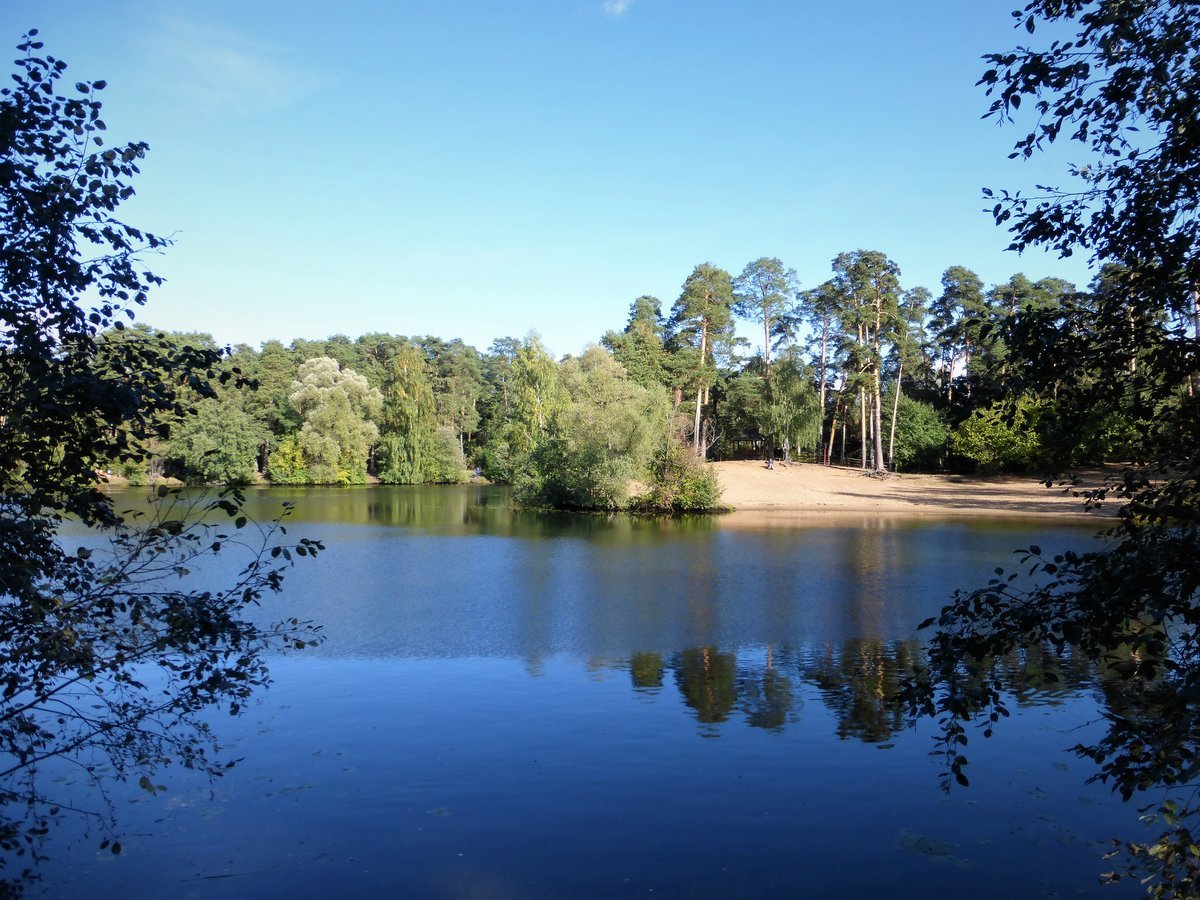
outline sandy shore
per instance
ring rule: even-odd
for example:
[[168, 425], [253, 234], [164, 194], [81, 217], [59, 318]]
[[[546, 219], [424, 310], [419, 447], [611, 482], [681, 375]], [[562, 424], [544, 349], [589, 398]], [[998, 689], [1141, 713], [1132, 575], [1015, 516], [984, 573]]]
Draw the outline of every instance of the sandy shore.
[[[1096, 518], [1100, 513], [1085, 513], [1082, 500], [1059, 487], [1049, 488], [1032, 477], [975, 477], [899, 474], [882, 478], [870, 477], [857, 468], [826, 467], [812, 464], [779, 464], [769, 471], [761, 460], [713, 463], [723, 488], [722, 501], [739, 512], [754, 511], [809, 516], [815, 513], [867, 513], [909, 516], [1057, 517]], [[1083, 484], [1098, 487], [1104, 475], [1092, 472]], [[1116, 504], [1109, 503], [1103, 512], [1110, 514], [1116, 512]]]

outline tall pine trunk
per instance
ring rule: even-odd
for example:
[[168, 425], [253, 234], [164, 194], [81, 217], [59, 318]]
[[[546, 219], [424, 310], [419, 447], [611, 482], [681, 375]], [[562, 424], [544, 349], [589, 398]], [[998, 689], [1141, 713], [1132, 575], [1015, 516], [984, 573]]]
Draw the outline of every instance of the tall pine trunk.
[[[834, 400], [834, 407], [826, 454], [826, 461], [828, 465], [832, 463], [834, 443], [836, 439], [838, 422], [838, 415], [842, 410], [842, 406], [846, 381], [846, 374], [843, 370], [841, 382]], [[844, 434], [843, 437], [843, 449], [842, 458], [844, 463]]]
[[866, 468], [868, 463], [867, 418], [867, 391], [861, 380], [864, 373], [865, 367], [862, 362], [866, 339], [863, 325], [860, 321], [857, 325], [857, 344], [859, 351], [859, 357], [858, 362], [860, 418], [860, 468]]
[[971, 379], [970, 372], [971, 350], [971, 343], [969, 338], [965, 339], [964, 360], [964, 376], [966, 380], [966, 397], [969, 403], [971, 396]]
[[860, 387], [859, 392], [860, 416], [860, 451], [861, 457], [860, 464], [860, 468], [867, 469], [868, 461], [868, 430], [867, 423], [868, 419], [867, 400], [867, 392], [865, 387]]
[[956, 360], [956, 355], [952, 350], [949, 354], [948, 365], [946, 369], [947, 387], [947, 406], [952, 408], [953, 402], [953, 393], [954, 367]]
[[894, 453], [894, 444], [896, 424], [901, 389], [903, 368], [903, 360], [901, 358], [898, 371], [890, 428], [888, 451], [888, 465], [891, 470], [895, 472]]
[[[701, 424], [702, 405], [704, 394], [703, 384], [698, 382], [697, 389], [694, 418], [693, 449], [697, 456], [703, 458], [705, 451], [702, 441]], [[702, 323], [701, 330], [700, 355], [698, 377], [702, 383], [707, 346], [707, 319]]]
[[817, 446], [818, 454], [824, 456], [819, 461], [827, 465], [831, 462], [832, 439], [830, 443], [830, 452], [825, 454], [824, 449], [827, 360], [827, 350], [829, 319], [827, 315], [822, 322], [819, 401], [819, 418]]
[[877, 294], [875, 303], [876, 321], [872, 341], [874, 378], [873, 389], [873, 429], [874, 469], [877, 473], [884, 471], [882, 448], [881, 392], [882, 368], [882, 362], [880, 338], [882, 322], [882, 308], [881, 301]]
[[[770, 317], [764, 314], [764, 374], [765, 396], [768, 412], [771, 407], [773, 399], [771, 379], [770, 352]], [[773, 468], [774, 454], [774, 435], [768, 428], [768, 432], [765, 436], [766, 441], [766, 464], [768, 469]]]
[[[1193, 339], [1200, 348], [1200, 288], [1193, 286], [1192, 295], [1192, 315]], [[1200, 390], [1200, 373], [1194, 373], [1189, 381], [1189, 395]]]

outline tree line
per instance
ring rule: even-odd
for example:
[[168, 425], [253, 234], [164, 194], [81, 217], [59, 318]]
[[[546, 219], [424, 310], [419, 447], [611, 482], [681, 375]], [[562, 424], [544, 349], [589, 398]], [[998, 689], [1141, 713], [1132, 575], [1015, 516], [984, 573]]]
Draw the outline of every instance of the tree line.
[[[1094, 308], [1121, 283], [1121, 271], [1107, 266], [1085, 292], [1057, 277], [1032, 281], [1021, 273], [990, 287], [964, 265], [947, 267], [938, 293], [902, 283], [900, 267], [883, 252], [859, 250], [836, 255], [827, 280], [809, 289], [777, 258], [754, 259], [736, 276], [707, 262], [694, 267], [669, 310], [652, 295], [633, 300], [624, 328], [610, 330], [579, 354], [555, 360], [535, 334], [495, 339], [484, 353], [458, 339], [383, 333], [236, 346], [218, 364], [225, 381], [194, 396], [190, 414], [165, 423], [146, 460], [112, 460], [111, 471], [136, 483], [171, 476], [187, 483], [359, 484], [374, 480], [391, 484], [457, 483], [475, 474], [515, 486], [518, 498], [533, 504], [570, 508], [708, 509], [718, 502], [717, 485], [698, 460], [755, 457], [852, 465], [877, 473], [899, 470], [1022, 470], [1042, 465], [1055, 441], [1056, 391], [1025, 376], [1042, 361], [1028, 346], [1014, 347], [1014, 327], [1035, 315], [1052, 322]], [[191, 350], [219, 351], [209, 334], [156, 332], [141, 324], [100, 334], [97, 364], [127, 378], [131, 347], [142, 362]], [[1128, 452], [1132, 424], [1117, 405], [1098, 408], [1083, 429], [1073, 427], [1070, 459], [1077, 464], [1119, 459]], [[739, 319], [761, 329], [755, 347], [735, 329]]]

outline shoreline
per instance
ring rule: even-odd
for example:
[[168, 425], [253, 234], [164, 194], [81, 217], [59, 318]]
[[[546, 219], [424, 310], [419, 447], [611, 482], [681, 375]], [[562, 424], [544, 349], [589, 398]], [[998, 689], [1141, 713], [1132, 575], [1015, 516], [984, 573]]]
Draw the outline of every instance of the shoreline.
[[828, 518], [830, 514], [858, 518], [864, 514], [892, 518], [940, 518], [960, 516], [998, 518], [1058, 518], [1079, 521], [1112, 519], [1120, 503], [1108, 503], [1088, 513], [1078, 492], [1103, 485], [1105, 473], [1100, 470], [1090, 471], [1076, 488], [1049, 487], [1032, 476], [1004, 476], [976, 477], [893, 473], [885, 478], [871, 477], [863, 469], [802, 463], [777, 463], [770, 471], [762, 460], [712, 462], [723, 489], [722, 502], [732, 508], [734, 516], [740, 513], [769, 514], [770, 519]]
[[[716, 473], [722, 488], [721, 509], [712, 511], [724, 519], [765, 524], [804, 524], [837, 520], [864, 522], [884, 520], [949, 518], [1026, 519], [1058, 520], [1077, 524], [1088, 521], [1111, 522], [1120, 507], [1120, 501], [1111, 501], [1088, 513], [1078, 492], [1102, 486], [1106, 476], [1117, 473], [1118, 468], [1086, 470], [1077, 488], [1049, 487], [1033, 476], [972, 476], [899, 473], [879, 478], [859, 468], [776, 461], [774, 469], [767, 469], [762, 459], [707, 463]], [[100, 488], [119, 491], [131, 487], [117, 475]], [[271, 484], [244, 485], [243, 490], [271, 489]], [[164, 479], [159, 486], [184, 487], [181, 483]]]

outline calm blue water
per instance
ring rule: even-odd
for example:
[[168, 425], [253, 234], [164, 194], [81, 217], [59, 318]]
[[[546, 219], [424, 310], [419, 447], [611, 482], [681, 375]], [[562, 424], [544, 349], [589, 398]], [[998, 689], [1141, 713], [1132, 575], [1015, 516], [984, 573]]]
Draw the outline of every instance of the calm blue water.
[[[49, 843], [42, 890], [49, 896], [119, 897], [408, 896], [419, 897], [1128, 896], [1137, 892], [1096, 885], [1110, 837], [1141, 837], [1135, 811], [1084, 780], [1091, 770], [1063, 749], [1096, 733], [1099, 696], [1079, 667], [1032, 658], [1004, 661], [1020, 702], [994, 739], [972, 741], [971, 788], [941, 793], [929, 728], [909, 730], [889, 698], [900, 671], [918, 652], [914, 625], [940, 607], [954, 587], [978, 583], [1023, 544], [1082, 548], [1094, 529], [1041, 524], [815, 518], [811, 525], [747, 514], [682, 522], [512, 513], [503, 490], [365, 488], [299, 492], [300, 512], [291, 530], [325, 539], [329, 552], [295, 570], [271, 613], [313, 618], [325, 624], [325, 645], [274, 661], [275, 685], [241, 716], [216, 721], [227, 752], [242, 761], [214, 785], [173, 769], [159, 775], [165, 794], [115, 788], [125, 852], [116, 859], [69, 823]], [[1061, 673], [1063, 687], [1050, 693], [1029, 684], [1044, 665]], [[275, 491], [253, 498], [266, 512], [282, 495]]]

